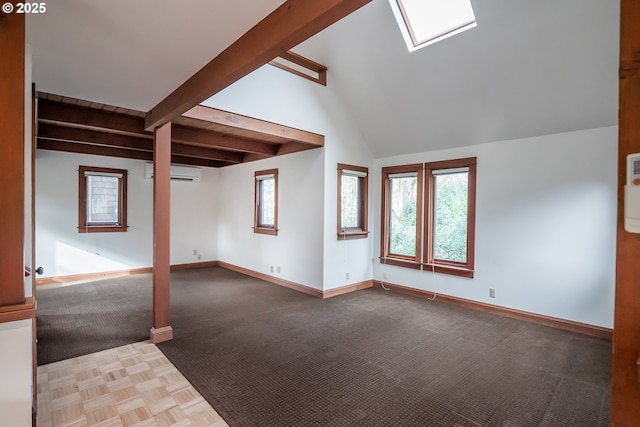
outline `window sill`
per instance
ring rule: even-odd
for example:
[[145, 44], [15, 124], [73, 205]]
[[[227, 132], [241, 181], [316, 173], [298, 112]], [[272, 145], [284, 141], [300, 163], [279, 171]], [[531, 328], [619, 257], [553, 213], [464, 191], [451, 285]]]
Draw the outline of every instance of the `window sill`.
[[337, 233], [337, 239], [340, 240], [346, 240], [357, 239], [368, 238], [368, 231], [347, 231], [345, 232], [341, 232]]
[[273, 235], [277, 235], [277, 229], [273, 228], [263, 227], [255, 227], [254, 229], [254, 233], [260, 234]]
[[94, 226], [78, 227], [78, 233], [87, 233], [108, 232], [127, 232], [127, 226], [122, 226], [118, 225], [116, 226]]
[[420, 263], [416, 262], [415, 260], [411, 260], [398, 258], [389, 258], [379, 257], [381, 264], [396, 266], [413, 269], [420, 269], [421, 267]]
[[423, 264], [423, 271], [429, 272], [434, 271], [437, 273], [447, 274], [452, 275], [469, 278], [474, 278], [474, 270], [463, 267], [439, 264]]
[[469, 269], [462, 267], [439, 264], [420, 264], [413, 260], [401, 259], [399, 258], [379, 257], [381, 264], [390, 265], [406, 268], [421, 270], [427, 272], [431, 272], [433, 271], [437, 273], [452, 275], [461, 277], [472, 278], [474, 277], [474, 270]]

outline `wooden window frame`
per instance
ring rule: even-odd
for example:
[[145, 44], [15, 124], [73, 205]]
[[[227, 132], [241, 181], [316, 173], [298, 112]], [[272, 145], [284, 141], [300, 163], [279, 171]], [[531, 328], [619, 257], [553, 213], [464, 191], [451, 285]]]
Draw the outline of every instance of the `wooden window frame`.
[[[390, 264], [405, 267], [419, 269], [421, 265], [422, 253], [422, 216], [422, 211], [423, 205], [422, 201], [423, 191], [423, 164], [420, 163], [382, 168], [382, 206], [381, 229], [381, 261], [386, 264]], [[389, 176], [404, 173], [417, 173], [417, 179], [416, 222], [416, 251], [415, 256], [402, 255], [390, 253], [391, 240], [390, 231], [390, 186], [391, 182]]]
[[[345, 240], [367, 238], [369, 233], [368, 228], [368, 168], [340, 163], [338, 163], [337, 168], [337, 238], [340, 240]], [[360, 195], [358, 202], [360, 206], [359, 219], [360, 227], [354, 227], [342, 228], [342, 177], [345, 170], [358, 172], [366, 174], [363, 176], [358, 176], [359, 195]]]
[[[424, 205], [425, 219], [424, 235], [425, 249], [423, 267], [426, 271], [432, 271], [472, 278], [474, 270], [475, 226], [476, 180], [476, 169], [477, 157], [458, 159], [425, 163], [425, 178], [426, 184]], [[433, 170], [468, 168], [468, 191], [467, 214], [467, 249], [465, 262], [435, 259], [434, 253], [435, 251], [433, 239], [435, 204], [434, 198], [435, 194], [435, 176]]]
[[[85, 166], [79, 166], [78, 172], [79, 182], [78, 205], [78, 233], [85, 233], [108, 232], [126, 232], [128, 228], [127, 223], [127, 180], [128, 170], [99, 167]], [[118, 189], [118, 223], [114, 225], [97, 225], [87, 224], [86, 212], [87, 206], [86, 193], [87, 189], [85, 172], [111, 174], [120, 174]]]
[[[474, 276], [475, 249], [476, 179], [476, 171], [477, 157], [471, 157], [444, 161], [388, 167], [382, 168], [382, 205], [381, 228], [381, 244], [380, 259], [383, 264], [387, 264], [471, 278]], [[468, 168], [467, 245], [466, 262], [460, 262], [435, 259], [434, 255], [433, 238], [434, 216], [435, 206], [434, 202], [435, 186], [433, 171], [437, 170], [463, 168]], [[416, 239], [416, 257], [411, 257], [389, 253], [390, 242], [389, 227], [389, 188], [390, 184], [389, 175], [409, 172], [418, 172], [418, 207], [416, 211], [416, 226], [418, 235]]]
[[[258, 234], [277, 235], [278, 231], [278, 168], [258, 171], [254, 172], [254, 222], [253, 231]], [[274, 179], [274, 222], [273, 226], [269, 225], [264, 225], [260, 223], [261, 218], [260, 211], [260, 183], [261, 179], [257, 178], [264, 175], [273, 175]]]

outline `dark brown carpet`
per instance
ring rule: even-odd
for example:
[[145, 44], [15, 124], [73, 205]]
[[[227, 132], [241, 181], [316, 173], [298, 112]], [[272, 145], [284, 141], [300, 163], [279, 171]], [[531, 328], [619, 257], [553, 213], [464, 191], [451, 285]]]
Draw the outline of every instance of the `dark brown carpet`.
[[35, 291], [38, 302], [37, 315], [37, 329], [38, 341], [37, 350], [38, 366], [148, 339], [152, 320], [151, 305], [152, 291], [150, 274], [144, 274], [115, 279], [103, 280], [58, 288], [48, 287], [40, 287]]
[[[172, 273], [172, 308], [175, 339], [158, 346], [231, 426], [607, 426], [609, 422], [611, 344], [602, 340], [445, 304], [373, 289], [321, 300], [219, 268]], [[39, 364], [147, 338], [150, 325], [151, 276], [143, 275], [38, 292]]]

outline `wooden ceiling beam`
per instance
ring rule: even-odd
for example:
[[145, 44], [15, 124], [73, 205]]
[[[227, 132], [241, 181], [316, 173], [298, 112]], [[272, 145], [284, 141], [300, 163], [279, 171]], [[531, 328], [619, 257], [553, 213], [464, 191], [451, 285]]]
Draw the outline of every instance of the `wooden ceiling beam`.
[[244, 155], [243, 162], [249, 162], [254, 161], [261, 160], [271, 157], [261, 154], [251, 153], [247, 153], [245, 154]]
[[[125, 158], [132, 159], [149, 161], [153, 161], [153, 152], [141, 151], [122, 148], [85, 144], [74, 142], [46, 139], [38, 136], [37, 143], [37, 148], [47, 150], [94, 155]], [[171, 163], [199, 166], [214, 167], [221, 167], [234, 164], [231, 162], [209, 159], [199, 158], [175, 154], [172, 154]]]
[[38, 99], [38, 121], [43, 123], [56, 124], [106, 132], [115, 133], [143, 138], [153, 139], [152, 133], [144, 131], [144, 118], [102, 110], [94, 109], [42, 99]]
[[214, 160], [221, 160], [230, 163], [239, 163], [243, 162], [243, 153], [239, 152], [235, 152], [203, 147], [200, 146], [188, 145], [180, 143], [172, 142], [172, 146], [171, 150], [172, 154]]
[[55, 125], [47, 123], [39, 123], [37, 133], [38, 137], [46, 139], [105, 146], [126, 149], [153, 152], [153, 141], [149, 139], [118, 134], [109, 133], [90, 129], [85, 129]]
[[[144, 130], [144, 118], [110, 112], [106, 110], [93, 109], [59, 102], [41, 99], [38, 104], [38, 116], [39, 126], [50, 125], [56, 125], [96, 132], [100, 132], [121, 135], [153, 141], [153, 134]], [[279, 146], [255, 140], [246, 139], [221, 133], [183, 126], [176, 125], [172, 126], [172, 140], [183, 144], [243, 152], [248, 152], [273, 156], [277, 154]], [[217, 117], [228, 117], [227, 122], [239, 121], [233, 128], [240, 128], [244, 125], [251, 126], [249, 130], [253, 131], [260, 128], [270, 131], [263, 134], [271, 135], [278, 131], [282, 134], [293, 134], [300, 139], [306, 132], [295, 129], [214, 109], [206, 108], [207, 114]], [[312, 139], [312, 135], [323, 136], [311, 133], [306, 139]], [[240, 121], [239, 116], [245, 118]]]
[[[281, 53], [277, 58], [269, 62], [270, 65], [325, 86], [327, 85], [327, 67], [296, 53], [291, 51]], [[293, 64], [301, 68], [307, 70], [307, 72], [294, 68]]]
[[182, 156], [172, 154], [171, 159], [171, 163], [175, 164], [179, 164], [195, 166], [201, 166], [217, 168], [227, 166], [234, 164], [235, 163], [216, 160], [205, 159], [192, 157]]
[[[40, 124], [38, 128], [38, 137], [43, 139], [74, 143], [78, 145], [93, 145], [140, 151], [153, 152], [153, 141], [148, 139], [83, 129], [46, 124]], [[172, 144], [172, 154], [206, 159], [211, 160], [219, 160], [231, 163], [241, 163], [243, 160], [243, 154], [239, 152], [221, 150], [196, 146], [186, 145], [174, 141]]]
[[372, 0], [288, 0], [212, 60], [147, 113], [145, 121], [145, 129], [151, 130], [168, 122], [192, 108], [278, 56], [363, 6]]
[[173, 125], [173, 129], [172, 138], [174, 141], [189, 145], [195, 145], [212, 148], [216, 148], [244, 152], [249, 152], [273, 156], [277, 154], [279, 147], [275, 145], [253, 140], [240, 138], [233, 136], [209, 132], [177, 125]]
[[280, 147], [278, 151], [278, 155], [288, 154], [311, 149], [318, 148], [314, 146], [309, 144], [297, 142], [291, 142], [284, 144]]
[[284, 138], [288, 140], [293, 141], [310, 144], [319, 147], [324, 146], [324, 136], [319, 134], [298, 129], [258, 119], [224, 111], [205, 106], [197, 105], [181, 115], [185, 117], [244, 130], [251, 132]]
[[53, 140], [37, 137], [37, 148], [41, 149], [74, 153], [86, 154], [116, 157], [151, 161], [153, 158], [153, 152], [134, 150], [114, 147], [110, 147], [99, 145], [84, 144], [75, 142], [57, 140]]

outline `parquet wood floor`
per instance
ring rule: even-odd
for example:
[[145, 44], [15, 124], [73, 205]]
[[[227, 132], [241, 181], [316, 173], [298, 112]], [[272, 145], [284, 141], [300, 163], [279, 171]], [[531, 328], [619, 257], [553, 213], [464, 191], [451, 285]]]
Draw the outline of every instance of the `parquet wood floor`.
[[168, 360], [157, 347], [149, 342], [141, 342], [54, 363], [38, 367], [38, 404], [37, 427], [81, 427], [88, 426], [111, 427], [222, 427], [228, 425]]

